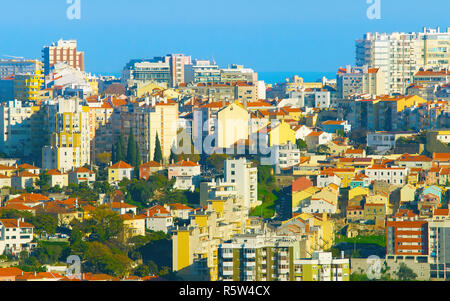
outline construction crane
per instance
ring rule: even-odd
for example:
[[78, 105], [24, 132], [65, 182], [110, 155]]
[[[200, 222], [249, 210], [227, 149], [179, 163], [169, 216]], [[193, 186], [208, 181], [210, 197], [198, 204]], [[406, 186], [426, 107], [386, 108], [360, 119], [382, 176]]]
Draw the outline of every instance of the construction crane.
[[26, 58], [22, 57], [7, 55], [2, 55], [3, 57], [7, 57], [16, 59], [20, 59], [24, 60]]

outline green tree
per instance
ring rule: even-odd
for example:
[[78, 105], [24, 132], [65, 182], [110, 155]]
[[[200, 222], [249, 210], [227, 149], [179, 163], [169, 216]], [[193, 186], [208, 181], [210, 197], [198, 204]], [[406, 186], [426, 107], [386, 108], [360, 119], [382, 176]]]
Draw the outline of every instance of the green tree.
[[137, 155], [136, 147], [136, 143], [134, 138], [134, 134], [132, 128], [130, 128], [130, 131], [128, 139], [127, 153], [126, 162], [129, 164], [133, 166], [136, 166], [136, 153]]
[[44, 170], [39, 176], [39, 180], [36, 181], [36, 185], [39, 186], [41, 191], [48, 191], [50, 188], [49, 181], [50, 183], [50, 174], [49, 176], [47, 170]]
[[156, 133], [155, 143], [154, 156], [153, 161], [160, 163], [162, 163], [162, 153], [161, 146], [159, 138], [158, 133]]
[[45, 231], [46, 233], [51, 235], [55, 233], [58, 225], [58, 223], [55, 217], [49, 214], [43, 213], [39, 213], [34, 216], [33, 216], [27, 220], [35, 226], [35, 232], [39, 234]]
[[396, 272], [397, 276], [400, 281], [411, 281], [416, 279], [417, 278], [417, 274], [415, 274], [413, 270], [406, 265], [406, 264], [402, 262], [399, 266], [399, 270]]
[[114, 163], [121, 161], [125, 161], [126, 159], [125, 155], [126, 157], [125, 145], [124, 140], [122, 135], [121, 133], [113, 149], [114, 151]]
[[323, 144], [318, 146], [316, 151], [318, 154], [325, 155], [329, 155], [330, 153], [330, 149], [327, 145]]
[[139, 146], [137, 142], [136, 143], [136, 160], [133, 166], [135, 167], [135, 170], [134, 174], [136, 178], [139, 178], [139, 167], [142, 163], [142, 159], [141, 158]]
[[131, 269], [132, 261], [124, 254], [119, 250], [110, 248], [106, 245], [99, 242], [87, 242], [87, 247], [84, 258], [85, 260], [84, 268], [94, 273], [104, 273], [118, 277], [121, 277], [127, 275]]
[[142, 277], [149, 276], [150, 272], [150, 270], [148, 266], [143, 264], [135, 268], [134, 272], [134, 276], [135, 275], [139, 277]]
[[222, 171], [224, 168], [224, 163], [229, 157], [229, 155], [225, 154], [211, 154], [206, 160], [206, 162], [209, 166], [214, 168], [218, 171]]
[[301, 139], [296, 139], [296, 143], [297, 147], [299, 150], [303, 150], [307, 149], [307, 145], [305, 141]]
[[178, 161], [178, 157], [173, 150], [173, 148], [171, 148], [171, 154], [170, 152], [169, 162], [172, 163], [172, 162], [174, 163]]

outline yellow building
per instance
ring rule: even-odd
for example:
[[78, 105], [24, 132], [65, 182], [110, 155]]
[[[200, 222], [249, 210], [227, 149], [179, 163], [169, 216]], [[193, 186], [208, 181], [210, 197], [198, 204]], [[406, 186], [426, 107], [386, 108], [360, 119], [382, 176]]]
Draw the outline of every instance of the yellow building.
[[282, 121], [277, 125], [272, 127], [271, 126], [268, 134], [269, 136], [269, 147], [286, 144], [290, 142], [293, 144], [297, 143], [296, 142], [296, 131], [292, 130], [289, 124], [283, 121]]
[[15, 99], [25, 101], [34, 101], [38, 100], [40, 91], [44, 86], [45, 77], [41, 70], [37, 70], [33, 73], [21, 74], [16, 75], [14, 81], [14, 95]]
[[136, 215], [128, 213], [126, 214], [120, 215], [123, 220], [124, 226], [124, 231], [125, 239], [126, 239], [137, 236], [145, 236], [145, 215]]
[[302, 259], [294, 261], [296, 276], [297, 281], [350, 281], [350, 264], [349, 259], [341, 258], [332, 258], [332, 252], [314, 252], [311, 259]]
[[352, 179], [355, 175], [355, 169], [353, 168], [331, 168], [324, 170], [324, 171], [333, 173], [341, 179], [341, 188], [346, 188], [349, 186]]
[[229, 105], [222, 109], [218, 111], [217, 116], [217, 146], [220, 148], [228, 148], [232, 146], [238, 142], [238, 141], [247, 140], [249, 136], [249, 127], [250, 115], [248, 111], [240, 104], [236, 102]]
[[296, 208], [302, 204], [302, 202], [303, 202], [309, 199], [315, 194], [320, 191], [320, 188], [313, 186], [304, 190], [295, 192], [292, 193], [292, 209]]
[[369, 189], [358, 186], [354, 188], [349, 190], [348, 196], [348, 200], [352, 200], [354, 198], [358, 196], [364, 196], [364, 197], [368, 195], [369, 193]]
[[48, 170], [55, 169], [66, 172], [75, 168], [90, 164], [90, 136], [89, 107], [81, 105], [81, 99], [58, 99], [56, 102], [45, 105], [45, 114], [55, 122], [50, 123], [50, 130], [51, 135], [50, 144], [43, 147], [42, 152], [42, 160], [43, 168]]

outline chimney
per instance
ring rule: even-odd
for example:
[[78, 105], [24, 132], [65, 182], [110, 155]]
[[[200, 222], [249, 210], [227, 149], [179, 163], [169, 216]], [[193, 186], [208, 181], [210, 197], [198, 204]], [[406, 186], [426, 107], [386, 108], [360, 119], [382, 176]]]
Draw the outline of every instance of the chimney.
[[351, 73], [351, 66], [349, 65], [346, 66], [346, 71], [347, 73]]
[[344, 250], [342, 250], [341, 253], [341, 258], [344, 259]]

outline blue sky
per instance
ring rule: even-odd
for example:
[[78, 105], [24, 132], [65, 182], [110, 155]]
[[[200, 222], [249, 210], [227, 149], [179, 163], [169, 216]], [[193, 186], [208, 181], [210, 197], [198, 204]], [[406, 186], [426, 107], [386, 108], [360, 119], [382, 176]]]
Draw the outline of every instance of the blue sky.
[[66, 11], [69, 6], [65, 0], [0, 0], [0, 57], [5, 54], [30, 58], [40, 58], [42, 46], [61, 39], [78, 39], [79, 49], [85, 51], [85, 63], [87, 71], [98, 73], [118, 73], [129, 59], [150, 57], [172, 53], [185, 53], [197, 58], [214, 59], [221, 67], [234, 63], [243, 64], [258, 71], [329, 71], [334, 71], [340, 66], [354, 63], [354, 41], [366, 32], [421, 31], [423, 27], [450, 27], [449, 16], [450, 0], [381, 0], [381, 20], [369, 20], [365, 12], [370, 5], [364, 0], [205, 0], [81, 0], [81, 20], [69, 20], [66, 16]]

